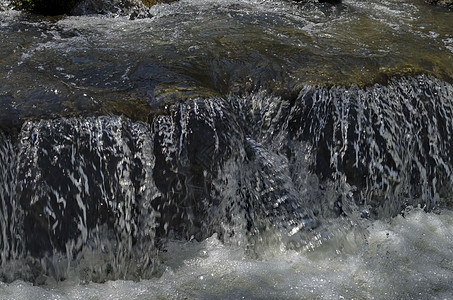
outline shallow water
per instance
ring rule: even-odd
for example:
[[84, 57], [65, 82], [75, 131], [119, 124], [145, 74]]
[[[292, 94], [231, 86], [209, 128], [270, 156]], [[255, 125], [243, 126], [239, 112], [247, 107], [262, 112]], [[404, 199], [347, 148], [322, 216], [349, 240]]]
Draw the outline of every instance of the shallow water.
[[384, 1], [363, 2], [359, 1], [345, 1], [341, 6], [298, 4], [282, 1], [180, 1], [169, 5], [156, 5], [149, 10], [153, 17], [130, 21], [127, 17], [117, 17], [93, 15], [46, 19], [10, 11], [1, 12], [2, 66], [0, 76], [4, 78], [1, 90], [4, 106], [2, 118], [12, 122], [18, 118], [116, 113], [123, 113], [134, 118], [146, 118], [149, 107], [197, 96], [202, 97], [267, 89], [274, 93], [293, 96], [306, 84], [332, 85], [369, 84], [397, 75], [418, 72], [432, 73], [441, 79], [452, 80], [453, 37], [450, 30], [453, 26], [450, 11], [430, 7], [418, 2]]
[[375, 0], [369, 1], [344, 0], [342, 5], [246, 0], [235, 1], [185, 0], [141, 9], [140, 13], [113, 9], [115, 1], [98, 0], [103, 15], [92, 13], [86, 0], [76, 12], [81, 15], [49, 18], [12, 10], [9, 1], [0, 0], [0, 170], [0, 256], [1, 268], [0, 299], [113, 299], [186, 298], [387, 299], [449, 299], [453, 294], [453, 193], [453, 24], [452, 11], [427, 5], [420, 1]]

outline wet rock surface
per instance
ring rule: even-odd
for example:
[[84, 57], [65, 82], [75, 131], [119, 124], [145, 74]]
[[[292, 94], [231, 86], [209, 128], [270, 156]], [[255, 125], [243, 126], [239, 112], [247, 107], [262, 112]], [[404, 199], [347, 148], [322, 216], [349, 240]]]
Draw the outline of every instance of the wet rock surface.
[[78, 0], [14, 0], [13, 3], [16, 8], [27, 10], [40, 14], [50, 16], [60, 15], [69, 13], [74, 6], [80, 1]]
[[101, 14], [110, 15], [125, 16], [127, 15], [131, 17], [131, 19], [141, 17], [139, 18], [143, 18], [152, 17], [152, 16], [147, 9], [158, 2], [150, 3], [149, 1], [131, 0], [80, 0], [76, 6], [71, 9], [70, 13], [73, 15], [80, 15]]
[[444, 7], [453, 8], [453, 1], [449, 0], [427, 0], [427, 4], [428, 3], [432, 5], [440, 6]]

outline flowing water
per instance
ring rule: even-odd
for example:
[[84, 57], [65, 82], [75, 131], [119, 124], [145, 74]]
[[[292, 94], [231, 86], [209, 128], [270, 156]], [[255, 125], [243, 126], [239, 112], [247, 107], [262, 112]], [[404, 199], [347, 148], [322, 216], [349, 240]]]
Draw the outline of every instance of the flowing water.
[[447, 299], [453, 296], [453, 12], [415, 0], [345, 0], [338, 5], [309, 2], [238, 0], [184, 0], [150, 7], [125, 5], [126, 1], [83, 0], [70, 16], [44, 17], [13, 10], [10, 1], [0, 0], [0, 108], [0, 299], [164, 299], [168, 298], [285, 299]]

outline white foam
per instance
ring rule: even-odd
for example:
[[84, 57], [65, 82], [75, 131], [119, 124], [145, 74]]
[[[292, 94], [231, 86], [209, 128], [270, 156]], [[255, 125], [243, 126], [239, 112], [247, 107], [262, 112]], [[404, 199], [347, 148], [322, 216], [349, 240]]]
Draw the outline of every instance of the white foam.
[[[242, 297], [249, 298], [262, 298], [299, 299], [303, 298], [330, 299], [365, 299], [416, 298], [445, 299], [452, 295], [453, 269], [453, 211], [444, 210], [437, 214], [424, 212], [420, 209], [414, 209], [406, 214], [387, 221], [375, 221], [369, 223], [363, 239], [355, 237], [361, 231], [353, 227], [334, 239], [326, 240], [315, 249], [310, 251], [287, 250], [278, 243], [261, 248], [260, 258], [254, 258], [241, 247], [226, 246], [213, 236], [201, 242], [173, 242], [168, 245], [167, 252], [161, 253], [162, 274], [151, 279], [137, 282], [123, 280], [83, 284], [74, 278], [59, 283], [51, 282], [39, 287], [19, 280], [8, 284], [0, 282], [0, 299], [146, 299], [221, 298], [234, 299]], [[339, 223], [332, 223], [332, 231], [338, 231]]]

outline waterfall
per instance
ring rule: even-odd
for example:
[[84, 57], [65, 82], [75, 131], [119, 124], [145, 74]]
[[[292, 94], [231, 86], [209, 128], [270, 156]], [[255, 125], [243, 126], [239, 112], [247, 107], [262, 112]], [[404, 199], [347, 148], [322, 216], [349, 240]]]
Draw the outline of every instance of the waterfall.
[[283, 241], [310, 239], [310, 233], [323, 230], [323, 223], [333, 218], [385, 218], [401, 213], [408, 206], [423, 206], [427, 211], [452, 204], [452, 145], [453, 85], [425, 75], [392, 79], [388, 84], [359, 88], [305, 86], [296, 99], [288, 100], [262, 92], [221, 98], [197, 99], [167, 106], [159, 112], [150, 115], [148, 123], [117, 116], [45, 119], [25, 122], [16, 136], [4, 133], [0, 137], [1, 262], [4, 280], [19, 278], [38, 280], [42, 273], [61, 279], [74, 271], [86, 279], [100, 281], [116, 278], [141, 278], [151, 276], [158, 264], [157, 252], [167, 238], [203, 240], [216, 232], [224, 242], [256, 246], [269, 234], [280, 232]]
[[293, 138], [310, 141], [315, 149], [317, 173], [340, 184], [345, 183], [352, 197], [357, 204], [368, 206], [375, 214], [386, 217], [398, 214], [407, 205], [415, 206], [420, 205], [430, 210], [438, 206], [451, 204], [452, 180], [452, 156], [453, 142], [450, 134], [453, 128], [452, 117], [452, 86], [431, 77], [421, 76], [416, 78], [404, 78], [391, 80], [387, 86], [375, 86], [366, 90], [334, 88], [327, 90], [307, 88], [302, 91], [300, 97], [300, 105], [291, 121], [299, 131], [295, 132]]

